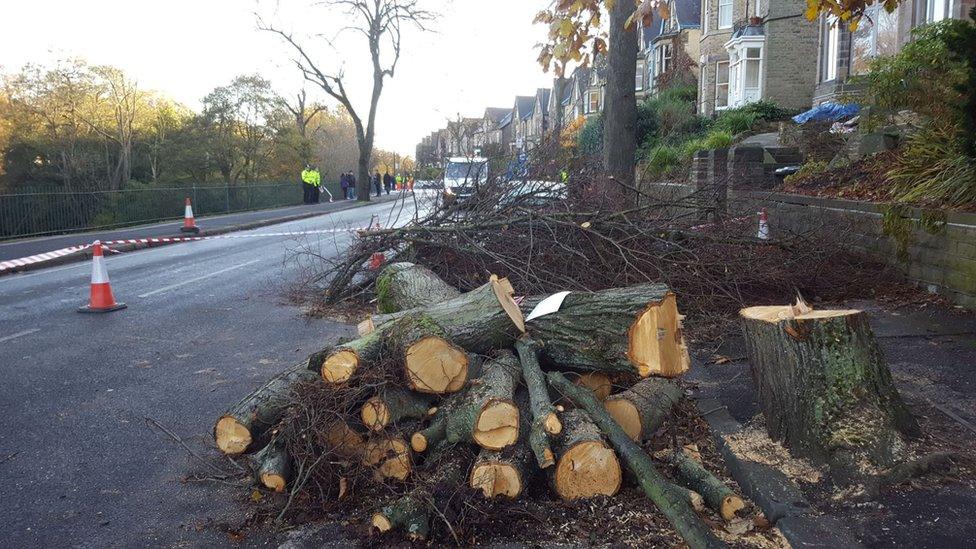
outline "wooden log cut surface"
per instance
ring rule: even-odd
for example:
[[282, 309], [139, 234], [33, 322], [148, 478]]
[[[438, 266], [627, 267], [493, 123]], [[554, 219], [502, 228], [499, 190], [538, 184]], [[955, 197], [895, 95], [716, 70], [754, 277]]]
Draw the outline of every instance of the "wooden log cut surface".
[[364, 425], [371, 431], [381, 431], [389, 425], [405, 418], [421, 418], [431, 413], [433, 400], [429, 395], [420, 394], [404, 389], [396, 387], [391, 387], [384, 390], [382, 394], [371, 398], [362, 405], [360, 414]]
[[618, 492], [622, 481], [622, 473], [619, 461], [613, 449], [606, 444], [599, 429], [582, 410], [573, 410], [562, 415], [564, 430], [562, 436], [557, 439], [554, 450], [558, 457], [553, 478], [556, 491], [563, 500], [583, 499], [601, 495], [612, 496]]
[[519, 436], [520, 426], [520, 411], [513, 399], [521, 374], [517, 360], [510, 351], [501, 351], [495, 358], [485, 363], [482, 376], [472, 381], [461, 402], [452, 411], [448, 419], [447, 430], [448, 441], [453, 443], [471, 441], [484, 448], [495, 450], [499, 450], [515, 443]]
[[633, 440], [640, 442], [649, 436], [660, 427], [669, 416], [673, 407], [683, 397], [683, 392], [673, 381], [657, 378], [649, 378], [639, 382], [629, 389], [608, 398], [604, 401], [604, 406], [613, 418]]

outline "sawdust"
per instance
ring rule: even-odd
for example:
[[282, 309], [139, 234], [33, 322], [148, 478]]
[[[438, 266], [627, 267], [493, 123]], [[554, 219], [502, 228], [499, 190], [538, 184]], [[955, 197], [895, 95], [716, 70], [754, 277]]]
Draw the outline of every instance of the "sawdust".
[[823, 477], [823, 472], [807, 460], [793, 457], [787, 449], [780, 444], [770, 439], [768, 435], [762, 427], [754, 425], [748, 425], [740, 432], [723, 437], [733, 452], [740, 458], [775, 467], [789, 477], [798, 481], [813, 484], [819, 483]]

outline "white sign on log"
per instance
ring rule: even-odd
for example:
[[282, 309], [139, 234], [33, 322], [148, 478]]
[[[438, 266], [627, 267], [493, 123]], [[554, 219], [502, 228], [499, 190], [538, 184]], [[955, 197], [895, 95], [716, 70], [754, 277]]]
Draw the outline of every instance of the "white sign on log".
[[526, 323], [534, 319], [554, 313], [559, 311], [564, 300], [571, 292], [569, 291], [564, 291], [550, 296], [541, 301], [531, 312], [526, 319]]

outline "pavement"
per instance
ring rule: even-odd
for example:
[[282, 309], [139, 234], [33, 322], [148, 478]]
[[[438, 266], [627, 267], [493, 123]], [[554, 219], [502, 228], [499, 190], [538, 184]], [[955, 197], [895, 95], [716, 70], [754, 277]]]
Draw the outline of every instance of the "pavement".
[[[85, 232], [0, 242], [0, 261], [16, 259], [78, 245], [89, 244], [97, 240], [105, 241], [182, 236], [188, 236], [180, 232], [183, 221], [181, 220], [110, 230]], [[359, 206], [361, 203], [351, 200], [343, 200], [330, 203], [326, 202], [313, 205], [305, 205], [195, 218], [203, 234], [218, 234], [246, 228], [255, 228], [287, 221], [302, 219]], [[401, 195], [393, 194], [371, 199], [377, 203], [382, 203], [394, 200]]]
[[[320, 319], [310, 320], [284, 298], [301, 273], [300, 251], [308, 249], [329, 258], [346, 248], [355, 235], [345, 232], [304, 236], [199, 241], [109, 256], [105, 259], [116, 297], [130, 308], [106, 315], [81, 315], [74, 311], [87, 300], [91, 264], [81, 263], [0, 277], [0, 436], [0, 516], [4, 516], [3, 547], [218, 547], [235, 545], [231, 535], [221, 531], [241, 523], [241, 487], [182, 482], [188, 472], [203, 470], [174, 440], [147, 426], [147, 418], [162, 424], [201, 455], [214, 455], [211, 431], [214, 419], [230, 405], [280, 371], [353, 330], [350, 326]], [[364, 226], [375, 214], [386, 227], [407, 221], [413, 202], [371, 205], [277, 225], [275, 233]], [[264, 218], [268, 211], [231, 216], [234, 222]], [[261, 539], [249, 538], [248, 545], [261, 545]], [[99, 238], [120, 238], [117, 231]], [[138, 236], [157, 228], [139, 228]], [[70, 242], [88, 240], [76, 234]]]
[[[899, 392], [923, 426], [927, 441], [952, 448], [966, 459], [971, 459], [976, 421], [976, 314], [936, 303], [895, 307], [872, 301], [851, 301], [837, 306], [867, 311], [873, 330], [887, 360]], [[760, 466], [753, 462], [729, 463], [739, 458], [725, 456], [734, 477], [752, 497], [762, 505], [762, 494], [770, 495], [770, 505], [762, 506], [771, 517], [795, 499], [809, 503], [813, 508], [794, 512], [787, 509], [780, 514], [791, 519], [817, 515], [821, 528], [832, 521], [845, 526], [856, 541], [868, 547], [900, 547], [931, 548], [976, 546], [976, 523], [971, 518], [976, 511], [976, 479], [964, 478], [965, 473], [951, 474], [942, 479], [923, 479], [911, 486], [884, 490], [876, 502], [850, 505], [838, 500], [827, 486], [809, 484], [770, 486], [768, 471], [755, 472]], [[736, 431], [736, 425], [750, 423], [760, 413], [743, 341], [737, 337], [726, 341], [715, 353], [731, 360], [720, 365], [700, 360], [684, 379], [696, 386], [695, 397], [703, 410], [721, 412], [707, 416], [713, 432]], [[792, 524], [793, 534], [806, 539], [820, 539], [822, 546], [847, 546], [836, 540], [828, 541], [808, 524]], [[799, 546], [786, 530], [781, 527], [794, 546]], [[777, 495], [777, 489], [792, 496]]]

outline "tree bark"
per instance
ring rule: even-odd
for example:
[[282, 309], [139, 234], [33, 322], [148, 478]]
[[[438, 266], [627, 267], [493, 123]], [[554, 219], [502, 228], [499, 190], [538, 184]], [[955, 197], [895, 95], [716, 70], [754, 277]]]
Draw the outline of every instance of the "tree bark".
[[565, 429], [564, 433], [555, 441], [554, 452], [558, 457], [553, 476], [554, 488], [561, 498], [568, 501], [604, 495], [613, 496], [618, 492], [622, 481], [622, 473], [619, 461], [614, 450], [605, 443], [603, 436], [598, 427], [583, 410], [573, 410], [563, 414], [562, 419]]
[[701, 495], [706, 505], [720, 515], [724, 520], [729, 521], [734, 519], [738, 511], [742, 509], [745, 505], [742, 499], [723, 483], [709, 472], [700, 464], [685, 453], [680, 451], [670, 451], [667, 455], [667, 460], [673, 467], [684, 484], [693, 491]]
[[515, 343], [522, 367], [522, 372], [528, 391], [532, 415], [532, 421], [530, 429], [529, 444], [540, 468], [544, 469], [554, 465], [555, 461], [550, 442], [550, 435], [559, 435], [562, 431], [562, 425], [550, 398], [549, 389], [538, 361], [535, 343], [530, 339], [524, 337]]
[[451, 443], [466, 442], [471, 441], [483, 448], [491, 450], [501, 450], [513, 444], [518, 440], [520, 429], [520, 411], [514, 400], [514, 393], [521, 377], [517, 360], [511, 352], [504, 350], [499, 352], [495, 358], [485, 363], [482, 376], [472, 382], [461, 402], [450, 414], [447, 425], [447, 440]]
[[372, 431], [381, 431], [389, 425], [406, 418], [423, 418], [431, 411], [434, 400], [431, 396], [417, 393], [398, 387], [388, 387], [380, 394], [369, 399], [361, 408], [361, 418], [365, 426]]
[[577, 386], [559, 372], [550, 372], [547, 376], [551, 386], [572, 400], [585, 411], [608, 437], [637, 479], [644, 492], [668, 518], [679, 534], [693, 549], [702, 548], [725, 547], [724, 543], [718, 540], [699, 518], [690, 505], [687, 495], [678, 490], [656, 470], [652, 461], [645, 451], [627, 435], [605, 410], [601, 402], [596, 399], [591, 391]]
[[917, 425], [894, 386], [890, 373], [864, 312], [855, 310], [813, 311], [802, 302], [795, 306], [747, 308], [740, 312], [754, 383], [770, 436], [801, 455], [829, 464], [836, 479], [843, 483], [861, 481], [865, 463], [879, 469], [894, 464], [898, 450], [904, 446], [900, 435], [917, 432]]
[[665, 377], [676, 377], [689, 368], [689, 359], [683, 336], [675, 297], [666, 285], [658, 284], [645, 284], [590, 293], [576, 292], [568, 294], [558, 312], [537, 318], [527, 323], [527, 331], [542, 348], [542, 357], [551, 364], [564, 368], [604, 372], [637, 374], [643, 377], [654, 375]]
[[274, 440], [253, 456], [257, 480], [265, 487], [279, 493], [284, 492], [291, 475], [291, 460], [282, 441]]
[[419, 307], [429, 307], [459, 297], [462, 293], [448, 284], [427, 267], [404, 262], [392, 264], [385, 268], [377, 279], [375, 284], [379, 309], [381, 313], [391, 313]]
[[629, 389], [606, 399], [604, 405], [610, 415], [634, 441], [640, 442], [649, 437], [660, 427], [669, 416], [672, 409], [683, 396], [683, 392], [674, 382], [657, 378], [650, 378], [641, 381]]
[[515, 444], [500, 451], [483, 449], [480, 453], [472, 468], [469, 478], [469, 484], [473, 489], [481, 491], [485, 498], [505, 497], [509, 499], [516, 499], [522, 494], [536, 469], [534, 465], [533, 455], [528, 445], [527, 436], [523, 433]]
[[[616, 2], [610, 10], [608, 54], [609, 71], [605, 93], [606, 106], [604, 114], [604, 160], [606, 171], [618, 181], [629, 187], [633, 187], [635, 177], [636, 139], [636, 123], [637, 117], [635, 89], [638, 43], [636, 32], [637, 25], [625, 26], [635, 8], [630, 2]], [[613, 190], [620, 192], [622, 188]]]
[[292, 390], [300, 383], [316, 379], [315, 374], [308, 369], [308, 363], [304, 362], [281, 373], [253, 392], [246, 396], [219, 418], [214, 427], [214, 437], [219, 449], [226, 454], [231, 455], [241, 454], [254, 447], [258, 447], [268, 432], [283, 416], [289, 404]]

